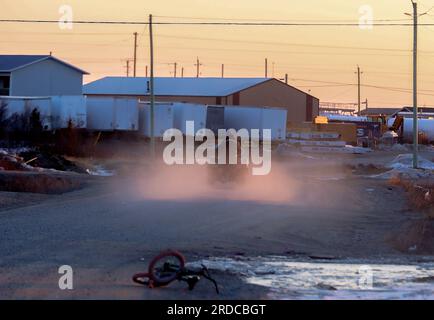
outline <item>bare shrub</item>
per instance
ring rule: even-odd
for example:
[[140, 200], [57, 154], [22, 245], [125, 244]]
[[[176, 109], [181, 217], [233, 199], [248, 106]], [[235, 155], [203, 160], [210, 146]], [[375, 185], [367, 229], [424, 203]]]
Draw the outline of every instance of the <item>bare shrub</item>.
[[0, 139], [4, 139], [5, 138], [7, 123], [7, 105], [4, 101], [0, 102]]
[[425, 214], [428, 219], [434, 219], [434, 182], [430, 181], [414, 181], [403, 179], [397, 176], [390, 179], [388, 182], [390, 185], [403, 187], [407, 194], [407, 199], [411, 208], [416, 210], [421, 211]]

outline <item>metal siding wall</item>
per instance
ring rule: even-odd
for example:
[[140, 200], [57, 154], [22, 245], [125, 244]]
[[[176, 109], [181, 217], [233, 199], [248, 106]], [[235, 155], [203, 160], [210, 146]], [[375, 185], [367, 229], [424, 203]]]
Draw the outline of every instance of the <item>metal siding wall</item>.
[[[185, 96], [156, 96], [155, 99], [159, 102], [182, 102], [187, 103], [204, 104], [208, 104], [212, 105], [216, 103], [216, 97], [207, 97]], [[139, 96], [139, 98], [143, 101], [149, 101], [149, 97], [147, 96]], [[93, 95], [88, 95], [91, 96]]]
[[83, 75], [79, 72], [52, 60], [46, 60], [15, 71], [11, 73], [11, 95], [16, 96], [41, 96], [64, 95], [82, 95], [82, 85]]
[[240, 105], [240, 93], [238, 92], [232, 95], [233, 99], [233, 105]]
[[313, 98], [313, 111], [312, 113], [314, 119], [316, 117], [319, 116], [319, 101], [320, 103], [319, 99], [315, 98]]
[[244, 90], [240, 92], [241, 100], [241, 105], [263, 107], [278, 107], [288, 109], [287, 118], [287, 122], [304, 122], [306, 117], [306, 93], [300, 91], [296, 89], [286, 85], [278, 80], [273, 81], [268, 81]]
[[306, 119], [304, 119], [308, 122], [311, 122], [313, 119], [313, 97], [309, 95], [306, 95]]

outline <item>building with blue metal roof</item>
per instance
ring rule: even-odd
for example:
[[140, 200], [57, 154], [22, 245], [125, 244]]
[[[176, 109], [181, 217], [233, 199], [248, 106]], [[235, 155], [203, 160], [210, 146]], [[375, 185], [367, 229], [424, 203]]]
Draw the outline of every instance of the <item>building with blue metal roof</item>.
[[[154, 81], [154, 91], [157, 102], [184, 102], [211, 105], [228, 105], [284, 108], [288, 110], [288, 121], [297, 122], [312, 121], [319, 113], [319, 100], [307, 93], [274, 78], [190, 78], [156, 77]], [[135, 97], [145, 101], [149, 100], [150, 88], [149, 78], [143, 77], [106, 77], [87, 84], [83, 86], [83, 94], [90, 96], [102, 96]]]

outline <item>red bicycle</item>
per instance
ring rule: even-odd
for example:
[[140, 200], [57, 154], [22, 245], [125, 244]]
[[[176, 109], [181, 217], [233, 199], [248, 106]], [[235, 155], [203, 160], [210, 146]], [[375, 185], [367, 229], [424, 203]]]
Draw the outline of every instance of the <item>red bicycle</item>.
[[163, 287], [168, 285], [175, 280], [187, 282], [189, 290], [193, 290], [195, 286], [202, 276], [214, 284], [217, 294], [219, 294], [218, 284], [211, 276], [209, 271], [203, 264], [201, 269], [197, 270], [191, 270], [186, 268], [185, 265], [186, 261], [182, 254], [177, 251], [169, 250], [164, 252], [163, 252], [151, 260], [148, 268], [148, 272], [144, 273], [138, 273], [132, 276], [132, 280], [136, 283], [147, 286], [151, 288]]

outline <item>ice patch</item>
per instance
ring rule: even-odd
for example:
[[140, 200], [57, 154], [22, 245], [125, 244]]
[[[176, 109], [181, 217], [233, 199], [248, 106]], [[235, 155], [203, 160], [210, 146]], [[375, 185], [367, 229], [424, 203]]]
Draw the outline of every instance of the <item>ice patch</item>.
[[[229, 258], [212, 258], [189, 264], [198, 266], [202, 263], [209, 268], [240, 275], [246, 282], [270, 288], [269, 296], [273, 299], [434, 299], [434, 291], [433, 287], [434, 263], [424, 263], [417, 265], [380, 264], [369, 264], [360, 261], [306, 262], [297, 261], [286, 257], [271, 256], [273, 257], [257, 257], [253, 258], [243, 257], [236, 260]], [[372, 287], [363, 287], [360, 282], [365, 274], [366, 266], [372, 275]]]

